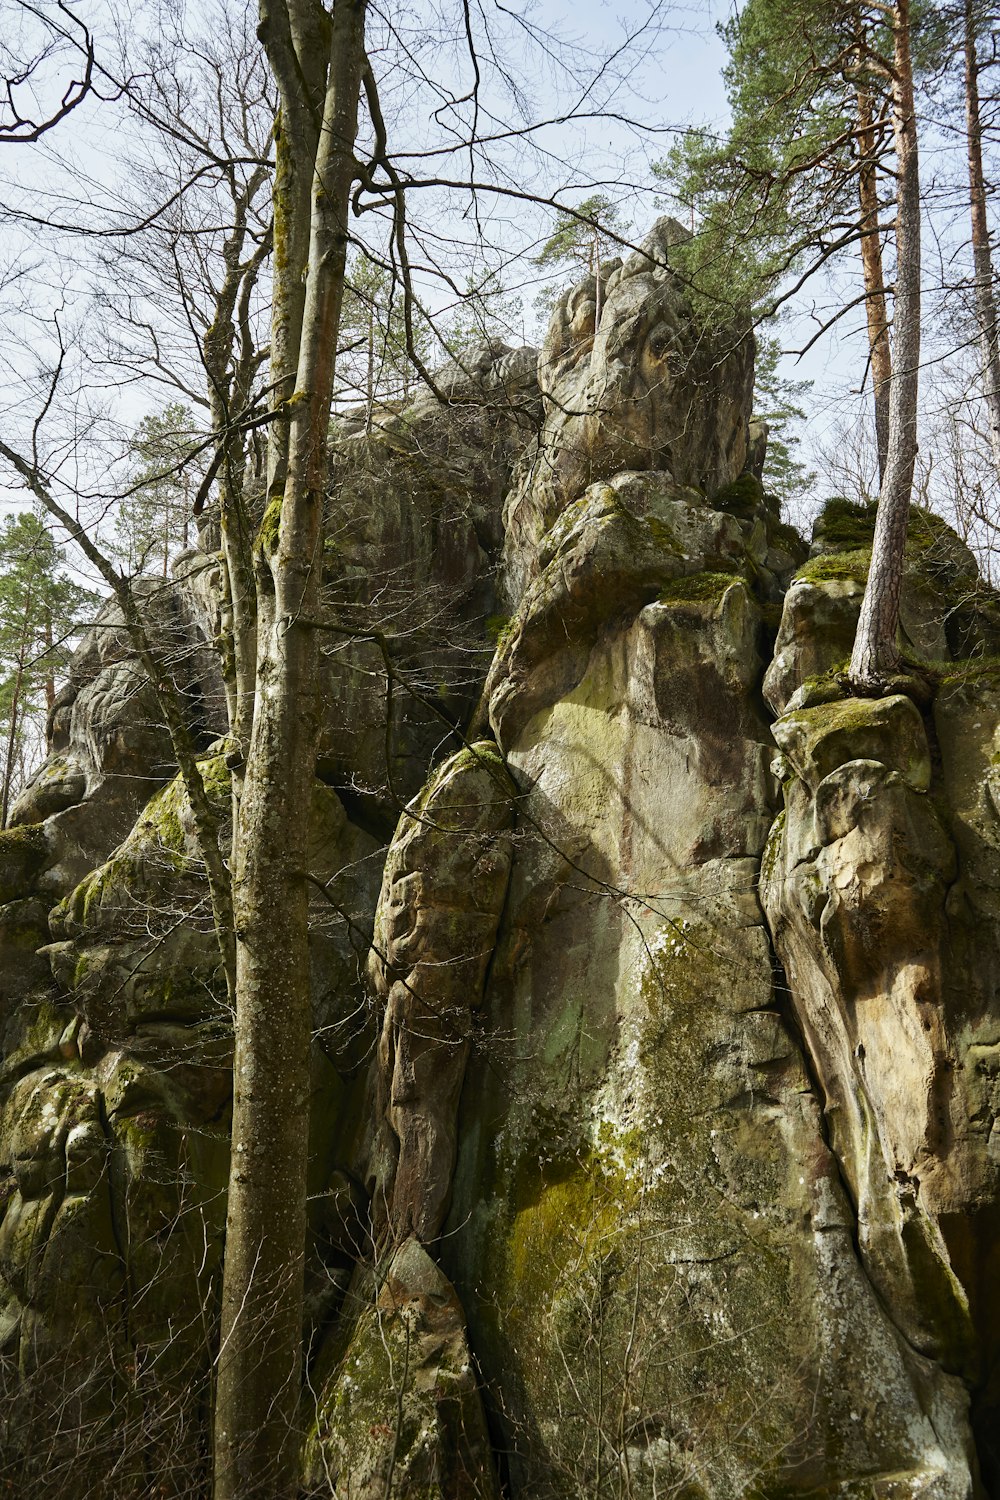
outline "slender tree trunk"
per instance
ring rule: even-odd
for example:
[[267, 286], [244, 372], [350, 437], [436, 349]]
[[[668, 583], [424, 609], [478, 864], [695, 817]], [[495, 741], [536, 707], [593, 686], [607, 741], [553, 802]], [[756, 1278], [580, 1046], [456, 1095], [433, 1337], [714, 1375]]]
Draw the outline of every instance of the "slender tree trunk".
[[992, 254], [986, 209], [986, 197], [983, 167], [976, 29], [973, 0], [965, 0], [964, 13], [965, 95], [975, 305], [982, 355], [984, 392], [987, 408], [990, 441], [994, 467], [1000, 479], [1000, 333], [994, 292]]
[[202, 337], [202, 350], [213, 430], [221, 435], [222, 454], [217, 485], [219, 536], [214, 545], [221, 545], [224, 576], [223, 620], [220, 641], [230, 734], [233, 742], [234, 819], [238, 805], [241, 771], [249, 745], [256, 664], [256, 612], [252, 558], [253, 524], [244, 490], [245, 435], [233, 426], [246, 416], [256, 364], [249, 322], [249, 302], [269, 246], [262, 244], [244, 261], [250, 207], [266, 179], [266, 168], [257, 170], [234, 200], [234, 223], [222, 249], [226, 271], [217, 295], [214, 320]]
[[858, 141], [860, 160], [858, 178], [860, 217], [862, 230], [861, 249], [864, 280], [880, 486], [885, 477], [889, 432], [889, 407], [891, 384], [891, 355], [880, 237], [876, 158], [876, 135], [871, 91], [867, 85], [859, 85], [856, 91], [859, 130]]
[[24, 628], [19, 645], [11, 702], [9, 731], [6, 752], [2, 791], [0, 799], [0, 829], [6, 828], [10, 802], [17, 742], [17, 728], [26, 657], [29, 645], [34, 594], [33, 586], [29, 583], [24, 606]]
[[52, 612], [47, 606], [44, 617], [44, 636], [46, 652], [46, 669], [44, 683], [44, 688], [47, 714], [51, 714], [54, 707], [56, 694], [55, 687], [55, 678], [53, 668], [53, 652], [54, 648]]
[[909, 0], [896, 0], [893, 9], [893, 53], [892, 114], [897, 180], [896, 252], [897, 267], [894, 318], [893, 372], [890, 387], [889, 428], [886, 466], [880, 494], [870, 568], [850, 666], [850, 679], [862, 689], [875, 687], [898, 666], [897, 630], [905, 545], [917, 441], [917, 412], [920, 348], [920, 209], [918, 147], [910, 49]]
[[9, 729], [7, 742], [2, 792], [2, 806], [0, 806], [0, 829], [6, 828], [8, 815], [16, 749], [16, 739], [21, 688], [23, 675], [23, 647], [16, 667], [11, 700]]
[[[365, 0], [338, 0], [331, 21], [321, 5], [303, 0], [264, 0], [261, 33], [282, 96], [275, 197], [274, 377], [290, 421], [271, 425], [268, 467], [270, 506], [281, 510], [276, 546], [271, 525], [262, 528], [257, 580], [269, 591], [268, 608], [258, 614], [258, 662], [254, 715], [235, 853], [234, 896], [237, 943], [237, 999], [233, 1129], [215, 1425], [215, 1500], [285, 1500], [297, 1492], [311, 1031], [306, 846], [313, 791], [318, 710], [315, 618], [319, 608], [329, 419], [347, 256], [347, 219], [364, 52]], [[322, 46], [318, 93], [310, 83], [320, 39]]]

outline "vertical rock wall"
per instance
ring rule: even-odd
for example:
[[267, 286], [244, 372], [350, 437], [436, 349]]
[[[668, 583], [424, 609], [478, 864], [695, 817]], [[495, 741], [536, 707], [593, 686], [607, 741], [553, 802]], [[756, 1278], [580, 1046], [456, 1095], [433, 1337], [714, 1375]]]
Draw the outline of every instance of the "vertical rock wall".
[[[530, 352], [486, 347], [440, 376], [445, 407], [425, 397], [375, 423], [344, 422], [331, 490], [327, 605], [345, 631], [326, 652], [326, 720], [313, 813], [314, 1072], [303, 1492], [311, 1496], [579, 1500], [645, 1496], [967, 1500], [1000, 1492], [997, 1464], [1000, 783], [996, 782], [1000, 605], [947, 527], [915, 511], [901, 617], [907, 670], [880, 699], [854, 700], [842, 675], [865, 582], [872, 514], [841, 501], [826, 507], [808, 552], [748, 472], [752, 341], [739, 328], [698, 332], [668, 259], [679, 228], [664, 220], [639, 253], [561, 299], [538, 368]], [[0, 1176], [0, 1479], [24, 1496], [203, 1494], [226, 1173], [231, 1040], [189, 811], [128, 642], [112, 609], [85, 639], [54, 719], [52, 753], [0, 838]], [[175, 644], [209, 789], [224, 819], [229, 797], [213, 636], [212, 559], [188, 556], [178, 583], [143, 600], [154, 629]]]

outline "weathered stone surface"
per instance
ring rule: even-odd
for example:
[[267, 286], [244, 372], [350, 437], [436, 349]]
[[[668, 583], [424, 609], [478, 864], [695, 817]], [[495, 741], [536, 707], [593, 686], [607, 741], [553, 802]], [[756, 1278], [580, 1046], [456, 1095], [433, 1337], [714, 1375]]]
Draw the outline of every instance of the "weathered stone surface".
[[[528, 587], [509, 659], [519, 710], [494, 716], [509, 763], [523, 788], [511, 885], [487, 992], [485, 1055], [472, 1060], [462, 1109], [454, 1200], [441, 1250], [463, 1298], [516, 1493], [549, 1496], [678, 1492], [717, 1497], [747, 1493], [971, 1495], [966, 1395], [960, 1381], [914, 1355], [883, 1307], [855, 1248], [856, 1223], [781, 985], [754, 886], [776, 799], [769, 769], [773, 743], [756, 694], [763, 673], [761, 612], [748, 581], [732, 572], [740, 538], [745, 566], [753, 555], [753, 518], [732, 529], [692, 496], [683, 534], [693, 550], [664, 551], [658, 596], [648, 603], [652, 554], [634, 545], [632, 580], [615, 584], [608, 613], [574, 616], [570, 647], [544, 628], [547, 569]], [[559, 573], [563, 601], [587, 596], [589, 559], [602, 557], [602, 539], [581, 535], [578, 564]], [[518, 651], [527, 651], [536, 609], [545, 646], [518, 678]], [[572, 670], [546, 675], [551, 653], [576, 650]], [[507, 676], [495, 668], [494, 702], [502, 705]], [[557, 557], [567, 510], [548, 544]], [[612, 552], [624, 577], [628, 548]], [[655, 496], [663, 476], [644, 480]]]
[[591, 488], [562, 512], [538, 551], [538, 569], [498, 647], [486, 686], [491, 726], [503, 743], [509, 742], [533, 714], [571, 689], [583, 674], [596, 638], [615, 620], [650, 602], [672, 581], [690, 576], [689, 591], [723, 591], [746, 558], [746, 529], [732, 516], [709, 508], [696, 493], [678, 488], [668, 476], [626, 473]]
[[[996, 1482], [997, 1346], [997, 1210], [1000, 1164], [995, 1144], [1000, 1097], [994, 1088], [998, 959], [997, 892], [1000, 827], [990, 793], [997, 705], [993, 674], [959, 666], [937, 691], [931, 724], [936, 769], [921, 755], [919, 776], [912, 776], [918, 712], [907, 700], [839, 701], [791, 714], [774, 727], [795, 772], [785, 787], [786, 807], [771, 836], [762, 888], [768, 918], [822, 1095], [829, 1136], [857, 1210], [858, 1242], [865, 1266], [893, 1319], [910, 1343], [966, 1378], [974, 1393], [974, 1413], [990, 1494]], [[873, 739], [871, 711], [882, 710], [882, 723]], [[818, 742], [821, 756], [802, 752]]]
[[930, 752], [920, 713], [908, 697], [897, 695], [877, 700], [841, 699], [792, 712], [775, 722], [773, 736], [798, 776], [814, 793], [827, 776], [849, 759], [871, 759], [898, 773], [910, 788], [921, 793], [927, 791], [931, 780]]
[[[54, 901], [63, 896], [125, 837], [154, 789], [174, 773], [169, 738], [116, 601], [107, 602], [74, 654], [68, 681], [58, 695], [50, 719], [50, 756], [11, 807], [10, 828], [44, 828], [47, 851], [33, 887]], [[181, 582], [136, 580], [136, 598], [158, 650], [167, 663], [196, 735], [206, 743], [226, 729], [220, 668], [209, 641], [207, 622], [196, 614], [188, 578], [209, 561], [188, 553], [183, 561]]]
[[592, 276], [563, 295], [553, 315], [537, 369], [545, 419], [537, 442], [528, 449], [505, 507], [504, 598], [515, 608], [536, 568], [540, 544], [559, 514], [591, 484], [629, 469], [667, 473], [679, 486], [696, 486], [711, 494], [735, 480], [746, 467], [753, 364], [753, 337], [742, 329], [721, 328], [710, 334], [695, 328], [680, 279], [670, 269], [670, 245], [687, 233], [671, 219], [660, 219], [637, 252], [603, 267], [600, 288]]
[[360, 1500], [380, 1500], [389, 1495], [425, 1500], [499, 1500], [500, 1491], [460, 1303], [445, 1275], [415, 1239], [408, 1239], [395, 1250], [387, 1267], [377, 1277], [359, 1278], [348, 1297], [355, 1319], [344, 1355], [320, 1391], [314, 1428], [306, 1445], [306, 1481], [310, 1495], [349, 1495]]
[[[347, 422], [335, 447], [325, 563], [327, 610], [345, 632], [324, 638], [324, 727], [320, 756], [320, 774], [353, 804], [355, 798], [388, 837], [403, 806], [418, 792], [447, 724], [464, 725], [478, 698], [500, 621], [495, 574], [503, 533], [501, 514], [514, 463], [538, 425], [536, 351], [485, 342], [435, 374], [440, 396], [425, 390], [397, 411], [376, 411], [371, 423]], [[378, 633], [380, 640], [350, 638], [351, 629]]]
[[384, 1011], [378, 1053], [378, 1148], [371, 1167], [373, 1210], [377, 1232], [385, 1228], [395, 1243], [412, 1234], [425, 1243], [435, 1240], [448, 1207], [455, 1156], [458, 1101], [509, 876], [514, 787], [493, 742], [478, 741], [448, 760], [401, 820], [386, 861], [369, 962], [370, 979]]
[[[1000, 1488], [1000, 686], [1000, 602], [978, 581], [970, 554], [938, 519], [913, 510], [901, 614], [906, 670], [880, 699], [853, 700], [843, 674], [867, 568], [873, 510], [835, 501], [818, 518], [811, 558], [760, 488], [761, 441], [748, 444], [749, 338], [696, 331], [667, 261], [676, 227], [659, 225], [644, 256], [603, 270], [562, 300], [541, 362], [542, 433], [533, 353], [487, 345], [438, 375], [439, 392], [340, 426], [329, 504], [324, 737], [311, 821], [313, 1048], [305, 1315], [310, 1396], [304, 1482], [311, 1496], [484, 1497], [541, 1500], [840, 1496], [842, 1500], [978, 1500]], [[53, 719], [53, 752], [0, 839], [0, 1477], [16, 1493], [138, 1495], [203, 1493], [227, 1158], [231, 1040], [191, 816], [121, 621], [111, 609], [86, 639]], [[142, 597], [159, 640], [192, 647], [181, 679], [218, 817], [230, 812], [214, 642], [221, 621], [216, 562], [193, 552]]]

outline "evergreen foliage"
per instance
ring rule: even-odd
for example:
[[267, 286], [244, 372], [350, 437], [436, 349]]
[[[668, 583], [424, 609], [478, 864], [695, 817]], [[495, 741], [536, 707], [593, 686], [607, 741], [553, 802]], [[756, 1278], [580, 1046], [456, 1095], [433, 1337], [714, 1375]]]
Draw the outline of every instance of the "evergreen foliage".
[[44, 723], [55, 696], [55, 683], [71, 655], [74, 634], [93, 611], [97, 597], [77, 584], [63, 570], [63, 552], [56, 546], [50, 531], [31, 511], [6, 518], [0, 531], [0, 766], [0, 826], [5, 826], [10, 802], [44, 751]]
[[188, 544], [189, 519], [199, 478], [192, 464], [199, 443], [193, 413], [185, 404], [176, 402], [141, 419], [129, 443], [130, 471], [128, 488], [118, 508], [115, 523], [115, 554], [129, 576], [152, 572], [167, 576], [171, 557]]

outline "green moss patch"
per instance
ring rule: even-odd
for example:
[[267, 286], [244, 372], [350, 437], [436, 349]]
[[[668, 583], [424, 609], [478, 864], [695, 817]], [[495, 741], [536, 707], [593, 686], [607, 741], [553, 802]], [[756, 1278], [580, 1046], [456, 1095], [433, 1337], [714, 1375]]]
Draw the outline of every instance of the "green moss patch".
[[851, 552], [871, 547], [874, 534], [877, 502], [855, 502], [842, 497], [832, 497], [824, 505], [813, 527], [813, 545], [824, 552], [845, 551]]
[[272, 556], [276, 553], [279, 541], [283, 496], [276, 496], [269, 503], [263, 515], [256, 539], [258, 548], [268, 557]]
[[717, 604], [739, 575], [717, 571], [705, 571], [670, 580], [660, 589], [659, 602], [666, 605], [696, 603], [706, 603]]
[[871, 560], [871, 545], [850, 550], [826, 552], [809, 560], [795, 575], [795, 581], [818, 583], [851, 579], [862, 584], [866, 583]]
[[751, 520], [766, 504], [765, 492], [761, 481], [749, 473], [745, 473], [717, 492], [712, 498], [710, 503], [713, 509], [727, 512], [742, 520]]
[[30, 894], [34, 881], [45, 865], [48, 854], [48, 846], [42, 825], [28, 825], [0, 831], [0, 904], [5, 903]]

